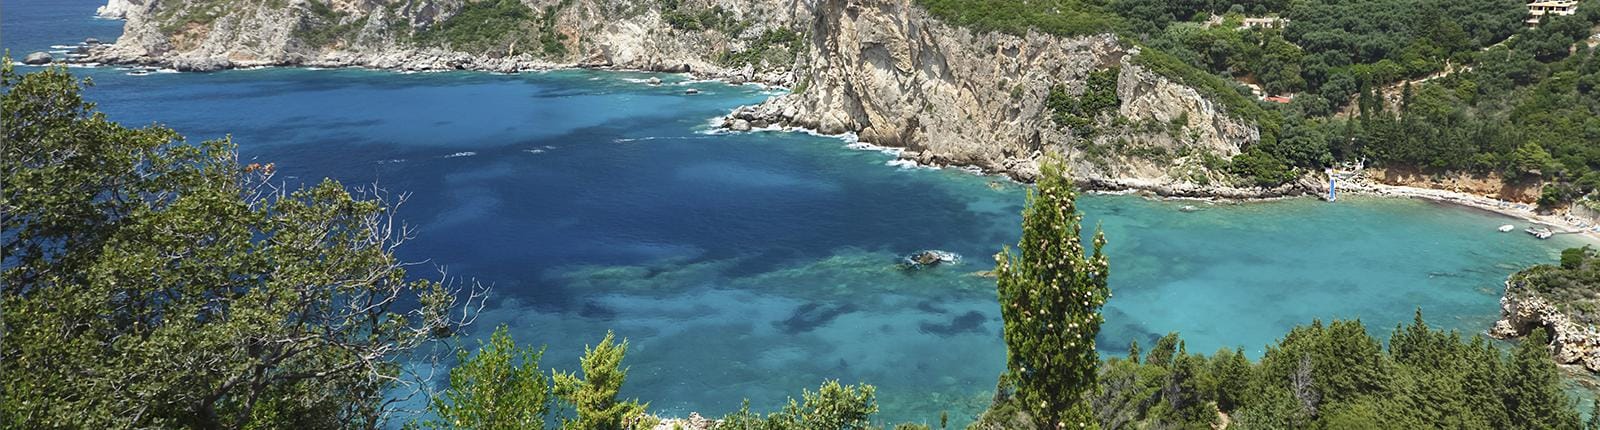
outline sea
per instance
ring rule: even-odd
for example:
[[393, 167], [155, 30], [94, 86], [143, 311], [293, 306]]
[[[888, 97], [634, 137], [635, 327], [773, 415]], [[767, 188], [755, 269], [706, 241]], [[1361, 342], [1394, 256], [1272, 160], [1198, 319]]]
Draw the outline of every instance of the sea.
[[[992, 270], [996, 253], [1017, 241], [1028, 186], [960, 169], [932, 169], [896, 162], [891, 150], [856, 143], [850, 136], [822, 136], [792, 131], [718, 132], [711, 123], [737, 106], [758, 103], [785, 90], [698, 80], [677, 74], [578, 70], [501, 74], [473, 72], [413, 73], [352, 69], [275, 68], [207, 73], [148, 72], [101, 66], [70, 69], [93, 84], [85, 93], [108, 117], [130, 127], [167, 126], [196, 141], [231, 137], [245, 162], [273, 163], [286, 185], [313, 184], [327, 178], [408, 198], [397, 214], [418, 233], [397, 253], [413, 265], [412, 277], [474, 280], [493, 289], [483, 312], [464, 336], [479, 339], [503, 324], [520, 344], [547, 346], [542, 367], [574, 371], [584, 350], [610, 331], [629, 341], [623, 396], [647, 401], [656, 414], [717, 416], [737, 410], [745, 399], [755, 411], [770, 411], [828, 379], [876, 385], [881, 421], [937, 423], [942, 411], [962, 425], [987, 407], [1006, 360]], [[1525, 266], [1556, 261], [1560, 249], [1582, 244], [1570, 235], [1542, 241], [1495, 227], [1524, 222], [1477, 210], [1420, 200], [1343, 196], [1334, 204], [1307, 197], [1244, 203], [1218, 203], [1093, 194], [1080, 197], [1085, 232], [1105, 231], [1113, 291], [1097, 346], [1107, 355], [1122, 355], [1131, 340], [1145, 344], [1169, 332], [1180, 332], [1190, 352], [1240, 348], [1256, 358], [1291, 327], [1319, 320], [1360, 319], [1380, 339], [1420, 309], [1431, 325], [1475, 335], [1495, 321], [1504, 277]], [[122, 22], [92, 17], [101, 0], [5, 0], [0, 6], [0, 43], [15, 59], [34, 51], [62, 51], [90, 36], [110, 43], [121, 33]], [[929, 249], [957, 253], [961, 261], [918, 271], [902, 268], [902, 256]]]

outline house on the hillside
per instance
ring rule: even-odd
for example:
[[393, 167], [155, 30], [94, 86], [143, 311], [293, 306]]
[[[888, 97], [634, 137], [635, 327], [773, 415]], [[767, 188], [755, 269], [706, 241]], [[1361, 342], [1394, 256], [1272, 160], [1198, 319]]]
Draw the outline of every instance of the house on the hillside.
[[1240, 29], [1282, 29], [1290, 20], [1280, 17], [1264, 17], [1254, 18], [1248, 17], [1243, 19]]
[[1527, 4], [1529, 15], [1525, 22], [1529, 25], [1537, 25], [1544, 15], [1566, 16], [1575, 15], [1578, 3], [1578, 0], [1529, 0]]

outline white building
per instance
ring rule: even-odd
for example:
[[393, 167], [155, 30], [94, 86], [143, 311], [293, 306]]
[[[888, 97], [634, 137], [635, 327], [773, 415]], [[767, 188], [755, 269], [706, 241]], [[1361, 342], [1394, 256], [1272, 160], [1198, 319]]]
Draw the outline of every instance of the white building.
[[1577, 0], [1530, 0], [1527, 4], [1529, 12], [1529, 17], [1525, 22], [1529, 25], [1536, 25], [1544, 15], [1569, 16], [1575, 14], [1578, 2]]

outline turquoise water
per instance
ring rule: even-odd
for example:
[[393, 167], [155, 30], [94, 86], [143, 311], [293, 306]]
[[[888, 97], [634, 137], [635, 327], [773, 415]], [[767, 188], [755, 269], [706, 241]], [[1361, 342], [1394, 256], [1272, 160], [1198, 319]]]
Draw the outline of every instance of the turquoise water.
[[[421, 232], [401, 253], [494, 286], [494, 296], [471, 336], [507, 323], [520, 342], [549, 345], [545, 366], [574, 370], [581, 351], [611, 329], [632, 341], [626, 392], [667, 415], [727, 413], [748, 397], [756, 409], [771, 409], [826, 378], [876, 384], [885, 420], [935, 421], [943, 409], [959, 424], [984, 407], [1005, 360], [992, 280], [973, 273], [992, 268], [991, 255], [1016, 239], [1025, 188], [1007, 181], [953, 170], [905, 169], [885, 164], [893, 158], [877, 151], [848, 149], [844, 140], [793, 133], [710, 134], [706, 123], [737, 105], [758, 102], [775, 92], [667, 76], [668, 86], [641, 85], [650, 74], [571, 71], [514, 75], [472, 73], [408, 74], [354, 70], [265, 70], [131, 76], [112, 68], [74, 69], [97, 82], [88, 93], [110, 117], [133, 126], [161, 122], [195, 139], [232, 135], [246, 159], [276, 162], [283, 179], [294, 182], [330, 177], [412, 194], [400, 214]], [[1119, 354], [1127, 343], [1179, 330], [1193, 352], [1241, 346], [1254, 355], [1292, 326], [1317, 319], [1360, 318], [1381, 334], [1422, 308], [1433, 324], [1475, 333], [1496, 319], [1500, 281], [1517, 267], [1551, 260], [1573, 237], [1545, 241], [1493, 231], [1505, 217], [1421, 201], [1349, 197], [1334, 205], [1305, 198], [1233, 205], [1153, 201], [1131, 196], [1085, 196], [1081, 201], [1089, 225], [1102, 225], [1109, 239], [1113, 293], [1100, 343], [1106, 353]], [[89, 19], [96, 1], [9, 1], [3, 17], [6, 47], [17, 53], [117, 33], [116, 23]], [[913, 273], [895, 268], [896, 256], [930, 247], [965, 255], [961, 264]], [[1202, 207], [1197, 213], [1177, 211], [1185, 203]]]

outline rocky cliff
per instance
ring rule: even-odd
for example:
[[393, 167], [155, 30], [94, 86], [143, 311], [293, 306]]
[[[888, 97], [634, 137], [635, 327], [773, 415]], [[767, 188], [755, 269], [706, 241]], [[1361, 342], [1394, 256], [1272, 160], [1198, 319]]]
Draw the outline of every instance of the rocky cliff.
[[1516, 275], [1507, 281], [1505, 292], [1501, 300], [1503, 316], [1494, 325], [1489, 334], [1498, 338], [1506, 339], [1526, 336], [1535, 328], [1544, 328], [1550, 337], [1553, 356], [1558, 363], [1580, 365], [1591, 372], [1600, 372], [1600, 334], [1588, 324], [1581, 323], [1550, 300], [1532, 289]]
[[[1139, 50], [1110, 35], [1065, 38], [1036, 33], [1024, 36], [976, 32], [948, 25], [905, 0], [659, 0], [520, 0], [527, 18], [501, 26], [473, 9], [516, 5], [519, 0], [112, 0], [108, 7], [126, 12], [126, 33], [115, 45], [93, 51], [86, 61], [164, 65], [192, 71], [264, 65], [355, 66], [397, 69], [466, 69], [511, 71], [553, 67], [596, 66], [697, 73], [735, 80], [756, 80], [792, 87], [793, 93], [731, 113], [727, 127], [794, 126], [830, 133], [852, 132], [868, 143], [908, 149], [902, 156], [935, 165], [970, 165], [1026, 180], [1036, 174], [1035, 159], [1049, 150], [1065, 154], [1083, 185], [1095, 188], [1141, 188], [1172, 195], [1246, 197], [1300, 193], [1318, 188], [1314, 182], [1268, 190], [1219, 187], [1230, 179], [1215, 168], [1260, 138], [1254, 123], [1237, 118], [1194, 89], [1140, 67], [1134, 60]], [[1083, 97], [1092, 90], [1115, 102], [1107, 109], [1081, 112], [1076, 126], [1063, 125], [1055, 100]], [[462, 20], [471, 32], [451, 29]], [[1112, 79], [1089, 79], [1098, 72]]]
[[[633, 69], [702, 72], [722, 76], [745, 72], [751, 78], [764, 71], [788, 71], [789, 63], [728, 66], [717, 61], [724, 53], [743, 52], [754, 38], [774, 29], [797, 27], [809, 22], [810, 8], [806, 3], [774, 0], [747, 2], [715, 0], [674, 0], [672, 9], [663, 9], [663, 3], [618, 0], [193, 0], [111, 0], [103, 11], [116, 10], [127, 20], [123, 36], [115, 44], [93, 52], [83, 61], [169, 66], [188, 71], [205, 71], [239, 67], [274, 66], [363, 67], [416, 70], [468, 69], [506, 72], [572, 66], [613, 66]], [[498, 9], [504, 3], [522, 7]]]
[[[1252, 123], [1233, 117], [1193, 89], [1144, 69], [1131, 60], [1139, 52], [1111, 35], [1065, 38], [1036, 33], [1020, 36], [998, 33], [978, 33], [946, 24], [906, 1], [824, 0], [818, 3], [794, 93], [734, 112], [726, 122], [729, 127], [789, 125], [831, 133], [855, 132], [868, 143], [908, 149], [902, 156], [927, 164], [976, 166], [1026, 180], [1036, 174], [1035, 159], [1046, 150], [1066, 154], [1081, 182], [1095, 188], [1138, 188], [1178, 195], [1251, 197], [1300, 191], [1298, 184], [1278, 190], [1233, 190], [1205, 185], [1226, 179], [1205, 167], [1204, 159], [1227, 160], [1260, 137]], [[1089, 90], [1091, 73], [1115, 71], [1114, 90], [1118, 105], [1089, 119], [1094, 126], [1077, 130], [1055, 123], [1049, 100], [1053, 88], [1078, 97]]]

